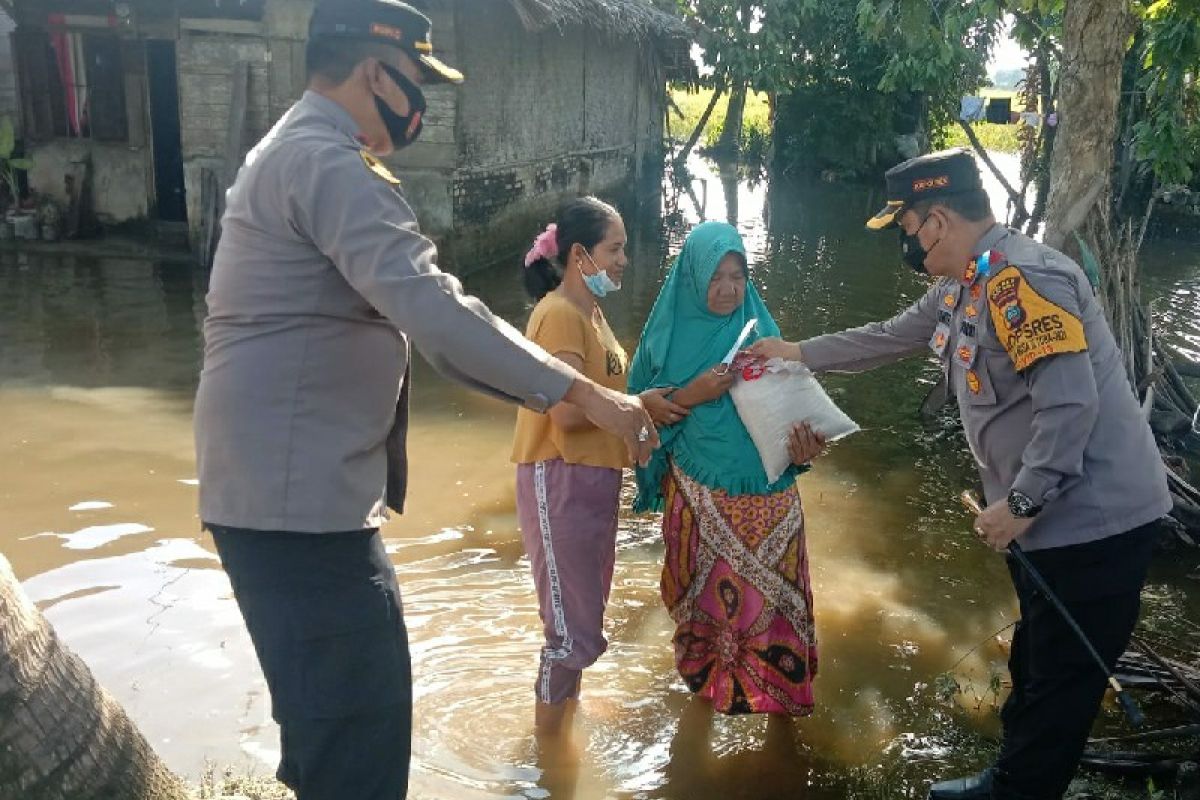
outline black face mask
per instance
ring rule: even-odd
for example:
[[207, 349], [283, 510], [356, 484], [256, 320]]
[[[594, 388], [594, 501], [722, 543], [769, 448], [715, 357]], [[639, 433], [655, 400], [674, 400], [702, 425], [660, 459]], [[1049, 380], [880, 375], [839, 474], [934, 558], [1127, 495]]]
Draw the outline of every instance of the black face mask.
[[400, 149], [413, 143], [419, 136], [423, 127], [423, 116], [427, 107], [426, 100], [420, 88], [397, 69], [389, 65], [381, 63], [382, 68], [404, 93], [410, 106], [408, 115], [397, 114], [390, 106], [379, 97], [375, 97], [376, 106], [395, 149]]
[[913, 234], [906, 233], [902, 227], [900, 231], [900, 242], [903, 262], [919, 274], [929, 274], [924, 262], [930, 252], [941, 242], [940, 238], [928, 251], [920, 244], [919, 233], [931, 216], [927, 215], [918, 228]]

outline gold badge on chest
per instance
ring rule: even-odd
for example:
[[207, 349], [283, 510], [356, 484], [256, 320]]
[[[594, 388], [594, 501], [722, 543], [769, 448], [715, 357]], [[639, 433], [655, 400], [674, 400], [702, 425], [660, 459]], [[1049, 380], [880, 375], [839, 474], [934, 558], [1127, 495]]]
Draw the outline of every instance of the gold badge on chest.
[[375, 156], [365, 150], [360, 150], [360, 154], [364, 163], [370, 172], [394, 186], [401, 186], [401, 181]]

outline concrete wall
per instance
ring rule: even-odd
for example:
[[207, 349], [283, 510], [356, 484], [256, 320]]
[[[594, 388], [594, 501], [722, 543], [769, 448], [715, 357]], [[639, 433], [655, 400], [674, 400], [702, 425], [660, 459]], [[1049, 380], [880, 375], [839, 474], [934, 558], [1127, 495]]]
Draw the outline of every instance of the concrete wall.
[[[201, 175], [204, 168], [222, 169], [233, 86], [233, 66], [241, 59], [250, 65], [247, 125], [242, 155], [251, 148], [303, 93], [307, 82], [304, 61], [308, 21], [313, 5], [312, 0], [268, 0], [261, 23], [231, 23], [220, 20], [182, 22], [178, 51], [182, 132], [189, 222], [194, 235], [201, 221]], [[420, 141], [389, 159], [390, 165], [404, 183], [403, 190], [417, 211], [424, 230], [438, 236], [450, 230], [453, 223], [449, 177], [455, 165], [456, 88], [438, 86], [427, 89], [428, 108]], [[439, 0], [428, 9], [434, 24], [434, 42], [449, 63], [454, 63], [454, 16], [447, 0]]]
[[[402, 181], [402, 191], [416, 212], [423, 232], [440, 240], [450, 234], [454, 226], [452, 193], [453, 172], [457, 165], [458, 151], [456, 132], [460, 87], [445, 84], [425, 87], [427, 105], [422, 134], [415, 144], [396, 153], [387, 160], [391, 169]], [[429, 0], [426, 11], [432, 22], [432, 38], [439, 58], [458, 68], [461, 61], [456, 23], [455, 0]], [[473, 78], [468, 73], [467, 82]]]
[[647, 44], [612, 40], [577, 27], [530, 36], [508, 3], [470, 3], [470, 14], [459, 17], [460, 60], [468, 78], [459, 95], [459, 167], [455, 173], [453, 191], [456, 228], [448, 249], [457, 268], [466, 271], [474, 265], [515, 254], [537, 228], [544, 224], [564, 198], [583, 193], [609, 194], [630, 188], [646, 156], [661, 145], [662, 94], [666, 84], [648, 73]]
[[35, 165], [28, 175], [30, 184], [39, 193], [50, 196], [65, 207], [68, 201], [64, 178], [90, 155], [92, 163], [92, 196], [95, 213], [102, 224], [110, 225], [145, 218], [149, 215], [150, 187], [152, 183], [152, 162], [149, 148], [82, 140], [58, 139], [50, 142], [35, 144], [30, 153]]
[[305, 87], [304, 46], [313, 0], [268, 0], [261, 22], [180, 19], [177, 49], [182, 146], [189, 227], [194, 237], [198, 232], [202, 217], [201, 173], [205, 167], [223, 172], [236, 65], [245, 60], [249, 69], [246, 121], [239, 161], [301, 95]]
[[0, 117], [7, 116], [13, 120], [14, 125], [19, 125], [19, 105], [17, 93], [15, 69], [12, 47], [11, 35], [15, 28], [15, 22], [5, 13], [0, 10]]
[[241, 35], [199, 30], [183, 30], [177, 43], [177, 51], [181, 136], [189, 226], [194, 234], [198, 231], [202, 216], [201, 199], [201, 167], [223, 168], [236, 65], [243, 60], [249, 65], [249, 78], [243, 155], [271, 125], [269, 42], [261, 36]]
[[[427, 0], [438, 55], [467, 73], [463, 87], [439, 86], [427, 88], [428, 107], [422, 139], [388, 159], [425, 231], [447, 242], [463, 264], [483, 263], [508, 246], [515, 250], [567, 195], [625, 187], [660, 146], [663, 81], [647, 72], [647, 44], [612, 40], [577, 28], [532, 36], [524, 29], [509, 3], [498, 0]], [[235, 64], [244, 60], [250, 67], [247, 127], [239, 160], [300, 96], [305, 87], [304, 46], [313, 0], [267, 0], [262, 21], [176, 19], [168, 14], [145, 19], [138, 36], [176, 39], [182, 143], [189, 221], [194, 234], [201, 220], [201, 173], [204, 168], [223, 170]], [[142, 136], [132, 148], [63, 141], [39, 147], [43, 162], [32, 177], [41, 190], [62, 192], [62, 167], [90, 146], [96, 171], [95, 205], [105, 222], [148, 216], [153, 195], [153, 167], [146, 119], [137, 127]], [[0, 41], [0, 114], [4, 108], [4, 41]]]

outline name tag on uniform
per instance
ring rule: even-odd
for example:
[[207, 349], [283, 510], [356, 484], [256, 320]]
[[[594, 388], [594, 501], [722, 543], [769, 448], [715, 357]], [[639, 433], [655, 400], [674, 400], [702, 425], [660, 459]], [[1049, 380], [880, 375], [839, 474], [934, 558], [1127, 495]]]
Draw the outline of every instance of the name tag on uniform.
[[943, 355], [949, 342], [950, 326], [946, 323], [940, 323], [936, 328], [934, 333], [929, 342], [930, 349], [939, 357]]

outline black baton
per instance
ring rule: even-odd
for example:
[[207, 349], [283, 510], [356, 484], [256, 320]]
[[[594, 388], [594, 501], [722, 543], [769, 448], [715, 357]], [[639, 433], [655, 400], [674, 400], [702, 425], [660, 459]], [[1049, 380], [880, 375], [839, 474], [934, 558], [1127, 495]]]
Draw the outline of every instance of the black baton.
[[[1145, 723], [1144, 716], [1134, 699], [1127, 694], [1085, 633], [1071, 615], [1067, 608], [1053, 591], [1040, 573], [1034, 566], [1018, 543], [1014, 540], [1007, 547], [1008, 552], [1021, 566], [1033, 582], [1055, 608], [1069, 627], [1075, 634], [1106, 677], [1109, 685], [1114, 691], [1117, 700], [1130, 723], [1134, 727], [1142, 727]], [[982, 504], [972, 491], [964, 491], [961, 496], [962, 503], [977, 516], [983, 513]]]

